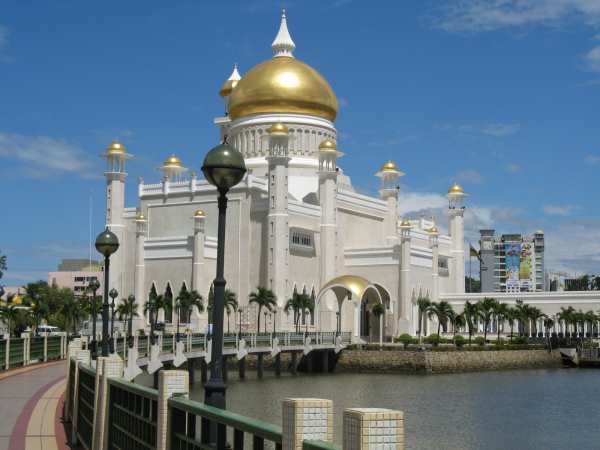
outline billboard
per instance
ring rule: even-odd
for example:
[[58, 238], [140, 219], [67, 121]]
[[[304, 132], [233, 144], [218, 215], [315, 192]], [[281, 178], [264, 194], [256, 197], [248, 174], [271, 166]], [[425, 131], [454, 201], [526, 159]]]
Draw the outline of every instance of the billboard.
[[520, 290], [520, 281], [519, 283], [520, 276], [521, 254], [521, 243], [504, 243], [506, 271], [506, 287], [507, 291], [515, 290]]

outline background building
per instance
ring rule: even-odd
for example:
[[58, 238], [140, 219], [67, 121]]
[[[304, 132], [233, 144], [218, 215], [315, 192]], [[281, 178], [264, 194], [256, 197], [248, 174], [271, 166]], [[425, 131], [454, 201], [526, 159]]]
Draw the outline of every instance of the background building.
[[97, 291], [102, 293], [103, 278], [102, 273], [103, 267], [99, 262], [86, 259], [63, 259], [59, 265], [56, 272], [49, 272], [47, 281], [50, 286], [54, 285], [60, 288], [68, 288], [77, 294], [83, 294], [90, 281], [95, 279], [99, 280], [101, 288]]
[[537, 292], [546, 290], [546, 278], [544, 274], [544, 257], [545, 247], [543, 231], [538, 231], [530, 236], [518, 234], [508, 234], [496, 235], [493, 229], [480, 230], [480, 256], [481, 292]]

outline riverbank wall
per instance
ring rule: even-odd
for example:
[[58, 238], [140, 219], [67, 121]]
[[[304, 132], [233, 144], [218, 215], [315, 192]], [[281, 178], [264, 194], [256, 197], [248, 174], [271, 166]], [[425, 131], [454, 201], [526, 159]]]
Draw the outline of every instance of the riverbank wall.
[[545, 350], [459, 351], [452, 351], [444, 352], [440, 351], [366, 350], [344, 350], [339, 357], [335, 372], [360, 373], [453, 373], [518, 369], [558, 368], [562, 366], [560, 354], [556, 351], [549, 353]]

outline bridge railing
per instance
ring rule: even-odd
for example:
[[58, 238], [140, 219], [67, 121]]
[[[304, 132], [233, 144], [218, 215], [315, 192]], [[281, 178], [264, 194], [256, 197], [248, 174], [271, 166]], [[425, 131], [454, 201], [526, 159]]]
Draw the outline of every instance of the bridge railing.
[[156, 448], [158, 409], [158, 391], [136, 384], [129, 383], [123, 380], [113, 378], [108, 380], [108, 387], [109, 403], [107, 415], [109, 450], [130, 449], [144, 449], [151, 450]]
[[96, 393], [96, 371], [91, 367], [86, 365], [80, 364], [79, 369], [76, 398], [77, 399], [76, 412], [73, 417], [76, 422], [76, 434], [80, 444], [87, 450], [91, 450], [94, 426], [94, 412]]

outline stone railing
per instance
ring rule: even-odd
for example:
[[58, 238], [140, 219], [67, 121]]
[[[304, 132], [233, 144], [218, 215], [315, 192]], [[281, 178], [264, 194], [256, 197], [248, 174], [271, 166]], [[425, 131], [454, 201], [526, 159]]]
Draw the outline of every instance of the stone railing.
[[[80, 445], [87, 450], [107, 450], [127, 448], [142, 448], [148, 450], [226, 448], [241, 450], [249, 443], [253, 449], [264, 449], [267, 441], [277, 450], [325, 449], [340, 450], [334, 444], [333, 401], [324, 399], [302, 398], [284, 398], [282, 405], [282, 427], [220, 409], [189, 399], [189, 376], [186, 370], [160, 370], [158, 390], [131, 383], [123, 379], [123, 361], [115, 356], [98, 358], [94, 367], [88, 350], [79, 350], [75, 344], [70, 349], [67, 396], [65, 403], [65, 418], [72, 423], [71, 446]], [[402, 412], [375, 408], [350, 408], [343, 412], [343, 448], [350, 450], [384, 449], [397, 450], [404, 448], [404, 424]]]

